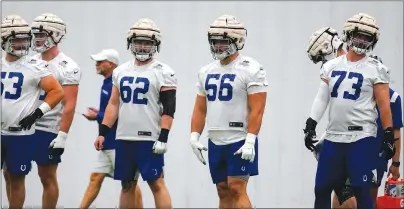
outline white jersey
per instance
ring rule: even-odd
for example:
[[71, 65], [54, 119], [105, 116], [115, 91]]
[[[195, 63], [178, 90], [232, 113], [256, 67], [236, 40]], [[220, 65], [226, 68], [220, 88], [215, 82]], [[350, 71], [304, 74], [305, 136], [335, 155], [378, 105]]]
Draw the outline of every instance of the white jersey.
[[266, 78], [266, 72], [260, 64], [255, 60], [249, 57], [239, 55], [233, 62], [225, 66], [221, 65], [219, 60], [207, 65], [200, 70], [197, 83], [198, 95], [205, 96], [207, 104], [207, 127], [210, 140], [217, 145], [229, 144], [237, 142], [245, 139], [247, 133], [249, 112], [248, 105], [248, 94], [262, 92], [266, 92], [267, 81]]
[[[55, 58], [47, 62], [49, 68], [52, 73], [59, 82], [61, 86], [68, 85], [78, 85], [80, 81], [81, 77], [81, 71], [77, 63], [73, 61], [70, 57], [66, 56], [64, 53], [60, 52]], [[47, 113], [41, 118], [36, 122], [36, 129], [57, 134], [59, 131], [62, 114], [64, 107], [61, 101], [57, 106]], [[41, 104], [46, 97], [46, 93], [42, 89], [41, 95], [39, 98], [39, 104]], [[39, 53], [35, 55], [34, 54], [33, 58], [41, 60], [42, 58], [41, 54]]]
[[25, 56], [14, 62], [9, 62], [3, 57], [1, 60], [1, 88], [2, 102], [1, 111], [2, 109], [1, 124], [2, 129], [0, 134], [5, 135], [32, 135], [35, 131], [35, 126], [34, 124], [30, 130], [20, 130], [20, 126], [18, 123], [25, 117], [32, 113], [37, 107], [37, 101], [41, 91], [39, 84], [42, 78], [51, 75], [51, 73], [46, 67], [46, 63], [42, 61], [31, 58]]
[[160, 89], [163, 87], [177, 87], [177, 81], [175, 73], [169, 66], [156, 60], [153, 60], [146, 65], [138, 66], [132, 60], [121, 65], [114, 70], [112, 75], [113, 85], [119, 89], [120, 95], [120, 101], [118, 121], [116, 136], [116, 140], [145, 141], [157, 141], [160, 133], [160, 125], [162, 113], [162, 105], [160, 101]]
[[329, 84], [330, 97], [329, 108], [329, 121], [326, 132], [326, 139], [334, 142], [347, 143], [351, 143], [366, 137], [376, 136], [377, 132], [377, 121], [378, 114], [376, 109], [376, 105], [373, 88], [375, 84], [382, 83], [389, 83], [389, 72], [388, 68], [378, 61], [367, 56], [356, 63], [348, 61], [345, 54], [324, 64], [319, 75], [323, 79], [328, 80]]

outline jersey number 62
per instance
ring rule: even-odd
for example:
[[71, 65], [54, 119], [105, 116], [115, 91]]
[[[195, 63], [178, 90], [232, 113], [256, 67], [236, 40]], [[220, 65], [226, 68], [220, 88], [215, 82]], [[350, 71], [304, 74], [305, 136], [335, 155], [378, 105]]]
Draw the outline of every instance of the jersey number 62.
[[[139, 94], [146, 94], [149, 90], [149, 85], [150, 83], [148, 79], [143, 77], [136, 77], [136, 81], [133, 77], [123, 77], [120, 81], [120, 94], [121, 98], [124, 103], [128, 103], [132, 101], [132, 103], [137, 104], [142, 104], [147, 106], [148, 102], [147, 98], [143, 98], [139, 99]], [[143, 88], [138, 87], [132, 90], [130, 86], [126, 85], [124, 85], [124, 82], [128, 82], [129, 84], [133, 84], [134, 81], [136, 84], [143, 83]]]

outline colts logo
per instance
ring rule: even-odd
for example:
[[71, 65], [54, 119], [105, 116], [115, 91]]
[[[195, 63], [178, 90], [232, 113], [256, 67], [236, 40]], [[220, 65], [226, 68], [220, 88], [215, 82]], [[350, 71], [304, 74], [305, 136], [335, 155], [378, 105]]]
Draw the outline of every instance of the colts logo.
[[25, 171], [27, 168], [27, 166], [25, 165], [21, 165], [20, 168], [21, 171]]
[[245, 166], [242, 166], [241, 169], [243, 171], [245, 171]]
[[53, 155], [48, 155], [49, 159], [52, 160], [53, 159]]

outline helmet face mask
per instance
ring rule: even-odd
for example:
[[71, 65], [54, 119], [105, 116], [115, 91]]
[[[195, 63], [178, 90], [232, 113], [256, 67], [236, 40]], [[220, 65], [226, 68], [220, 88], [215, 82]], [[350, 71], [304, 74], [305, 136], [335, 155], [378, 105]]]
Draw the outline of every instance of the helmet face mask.
[[53, 40], [51, 36], [49, 36], [49, 33], [42, 31], [44, 32], [40, 32], [40, 30], [34, 29], [32, 29], [32, 41], [32, 50], [37, 52], [40, 53], [47, 51], [50, 48], [54, 46], [56, 46], [56, 44]]
[[356, 32], [354, 32], [356, 31], [352, 32], [347, 36], [349, 36], [347, 45], [356, 53], [359, 54], [364, 54], [370, 52], [373, 48], [375, 40], [375, 38], [374, 36], [367, 33], [361, 32], [360, 31]]
[[130, 43], [130, 47], [129, 45], [130, 50], [137, 60], [141, 61], [145, 61], [152, 57], [156, 53], [158, 49], [156, 41], [148, 37], [133, 37], [135, 38], [131, 38]]
[[222, 36], [209, 36], [210, 49], [213, 57], [214, 59], [219, 60], [225, 59], [227, 57], [237, 52], [237, 49], [235, 43], [229, 38], [225, 38]]
[[6, 52], [16, 56], [19, 57], [21, 57], [26, 55], [30, 52], [29, 51], [31, 44], [31, 36], [27, 34], [17, 34], [13, 37], [11, 37], [7, 38], [7, 40], [5, 44], [5, 50]]

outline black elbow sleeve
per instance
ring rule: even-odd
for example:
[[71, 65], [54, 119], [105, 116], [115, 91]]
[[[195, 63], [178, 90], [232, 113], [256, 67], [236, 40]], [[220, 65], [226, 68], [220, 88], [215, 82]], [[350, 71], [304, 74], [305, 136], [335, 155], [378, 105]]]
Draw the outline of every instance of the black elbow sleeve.
[[161, 91], [160, 94], [160, 100], [163, 106], [163, 115], [167, 115], [173, 117], [176, 109], [176, 91], [174, 88], [173, 90]]

